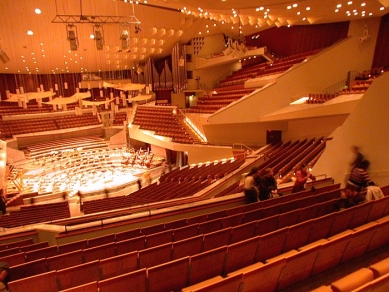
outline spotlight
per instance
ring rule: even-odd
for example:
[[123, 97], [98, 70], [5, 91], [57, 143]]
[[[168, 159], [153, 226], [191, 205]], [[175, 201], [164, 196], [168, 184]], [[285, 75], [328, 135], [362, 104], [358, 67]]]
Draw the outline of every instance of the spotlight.
[[139, 33], [141, 30], [138, 24], [135, 24], [135, 34]]
[[94, 39], [96, 43], [96, 46], [97, 50], [103, 50], [104, 44], [104, 36], [103, 27], [100, 25], [98, 24], [94, 26]]
[[129, 35], [128, 30], [123, 30], [121, 33], [120, 38], [122, 46], [122, 49], [127, 49], [129, 45]]
[[67, 34], [67, 40], [68, 40], [70, 44], [70, 48], [72, 51], [76, 51], [77, 50], [79, 45], [78, 41], [77, 32], [77, 27], [72, 24], [70, 24], [66, 26]]
[[10, 61], [10, 60], [6, 53], [1, 49], [0, 50], [0, 60], [2, 63], [6, 63]]

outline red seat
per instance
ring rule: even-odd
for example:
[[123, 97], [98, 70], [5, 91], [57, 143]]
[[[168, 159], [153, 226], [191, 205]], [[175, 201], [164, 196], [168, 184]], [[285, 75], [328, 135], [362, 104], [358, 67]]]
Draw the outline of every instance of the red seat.
[[165, 263], [149, 268], [147, 272], [148, 274], [148, 287], [147, 291], [150, 292], [173, 291], [178, 291], [187, 285], [188, 280], [189, 268], [189, 257], [185, 257], [180, 259]]
[[8, 283], [10, 291], [20, 291], [53, 292], [58, 291], [56, 279], [56, 274], [55, 270], [50, 272], [42, 273], [38, 275], [33, 276], [14, 281]]
[[227, 251], [227, 246], [223, 246], [216, 249], [201, 253], [190, 257], [190, 264], [189, 285], [193, 285], [203, 281], [210, 278], [217, 276], [222, 275], [224, 271], [224, 267], [225, 259]]
[[138, 270], [138, 252], [134, 252], [128, 253], [100, 260], [100, 265], [102, 278], [105, 279], [118, 276], [122, 274], [129, 273]]
[[99, 280], [99, 261], [95, 261], [87, 263], [60, 270], [57, 271], [58, 284], [59, 290], [62, 290], [70, 288]]
[[120, 275], [104, 280], [98, 281], [98, 287], [100, 292], [114, 292], [112, 291], [119, 292], [123, 291], [134, 292], [146, 292], [147, 273], [146, 269], [143, 269], [128, 273], [124, 273]]

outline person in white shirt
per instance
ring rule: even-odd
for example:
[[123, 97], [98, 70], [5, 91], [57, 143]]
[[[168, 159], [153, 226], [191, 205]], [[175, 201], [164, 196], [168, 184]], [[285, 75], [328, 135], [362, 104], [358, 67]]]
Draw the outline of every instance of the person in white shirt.
[[259, 190], [257, 186], [255, 184], [255, 176], [259, 175], [257, 166], [256, 168], [255, 166], [245, 177], [244, 182], [244, 193], [250, 203], [259, 201]]

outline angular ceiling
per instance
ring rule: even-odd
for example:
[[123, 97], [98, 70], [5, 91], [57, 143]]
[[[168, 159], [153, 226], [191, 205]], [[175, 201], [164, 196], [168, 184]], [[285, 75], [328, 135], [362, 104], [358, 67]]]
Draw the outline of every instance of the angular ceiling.
[[[0, 73], [45, 74], [109, 71], [128, 69], [145, 62], [148, 58], [159, 59], [171, 54], [172, 46], [178, 42], [185, 44], [193, 38], [223, 33], [229, 37], [238, 38], [275, 26], [304, 25], [351, 20], [382, 16], [388, 12], [388, 0], [368, 0], [362, 1], [328, 0], [324, 1], [312, 0], [287, 1], [283, 0], [153, 0], [126, 1], [122, 0], [0, 0], [1, 17], [0, 36], [0, 47], [9, 59], [6, 63], [0, 62]], [[126, 36], [122, 31], [128, 31], [128, 41]], [[77, 40], [67, 40], [74, 35]], [[39, 15], [35, 9], [40, 9]]]

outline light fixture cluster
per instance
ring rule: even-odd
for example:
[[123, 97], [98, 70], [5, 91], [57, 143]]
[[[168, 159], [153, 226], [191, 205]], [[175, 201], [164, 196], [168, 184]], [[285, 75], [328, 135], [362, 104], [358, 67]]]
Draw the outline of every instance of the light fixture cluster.
[[[320, 20], [320, 11], [315, 11], [314, 7], [305, 6], [297, 2], [288, 3], [277, 4], [237, 10], [237, 9], [232, 8], [229, 13], [227, 9], [225, 12], [206, 10], [200, 7], [196, 8], [184, 7], [180, 10], [184, 14], [221, 22], [221, 24], [231, 24], [231, 30], [236, 30], [238, 27], [240, 34], [242, 31], [242, 27], [246, 25], [250, 25], [258, 28], [266, 26], [289, 26], [307, 21], [312, 24]], [[334, 12], [339, 12], [342, 7], [360, 6], [360, 8], [354, 7], [345, 11], [348, 16], [354, 16], [358, 17], [373, 16], [373, 8], [367, 11], [369, 4], [366, 2], [362, 2], [358, 1], [358, 4], [352, 1], [345, 1], [344, 4], [338, 4]], [[384, 10], [384, 7], [380, 7], [380, 10]], [[239, 26], [236, 23], [241, 22]], [[204, 33], [204, 31], [198, 33], [200, 34]], [[332, 8], [328, 8], [330, 12]]]
[[125, 3], [136, 4], [140, 4], [141, 3], [146, 4], [149, 2], [147, 0], [141, 1], [128, 0], [124, 0]]
[[[348, 0], [347, 5], [337, 4], [335, 11], [335, 13], [342, 12], [340, 11], [345, 10], [345, 14], [349, 17], [353, 16], [357, 16], [359, 15], [362, 17], [369, 16], [373, 16], [373, 12], [367, 12], [366, 9], [368, 6], [366, 2], [361, 2], [363, 3], [357, 4], [353, 3], [353, 1], [349, 1]], [[384, 7], [380, 7], [380, 10], [384, 10]], [[353, 8], [355, 9], [351, 9], [351, 7]]]

